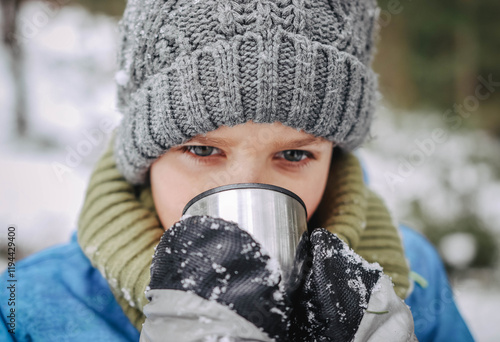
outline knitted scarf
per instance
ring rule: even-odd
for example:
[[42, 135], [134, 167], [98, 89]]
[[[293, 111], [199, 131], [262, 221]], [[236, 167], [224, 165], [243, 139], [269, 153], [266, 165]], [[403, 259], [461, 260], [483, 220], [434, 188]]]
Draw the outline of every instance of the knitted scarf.
[[[98, 162], [91, 176], [78, 224], [78, 241], [84, 253], [107, 280], [113, 293], [126, 315], [139, 331], [145, 319], [142, 309], [148, 302], [144, 292], [150, 280], [150, 266], [155, 247], [158, 243], [164, 231], [155, 210], [150, 185], [133, 186], [125, 180], [116, 168], [111, 141], [109, 147]], [[378, 262], [392, 279], [396, 293], [404, 299], [409, 289], [408, 268], [399, 234], [383, 201], [373, 192], [365, 186], [362, 170], [357, 158], [350, 153], [335, 149], [332, 159], [329, 176], [323, 197], [315, 213], [310, 219], [308, 224], [310, 228], [323, 227], [342, 238], [355, 251], [369, 262]]]

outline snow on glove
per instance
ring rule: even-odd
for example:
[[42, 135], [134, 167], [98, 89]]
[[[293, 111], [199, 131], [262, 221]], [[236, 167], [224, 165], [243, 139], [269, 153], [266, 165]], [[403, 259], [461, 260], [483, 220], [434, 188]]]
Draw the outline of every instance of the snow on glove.
[[146, 295], [150, 302], [143, 308], [146, 319], [141, 333], [140, 342], [173, 341], [177, 342], [206, 341], [270, 341], [279, 340], [280, 336], [286, 336], [288, 322], [287, 315], [289, 310], [285, 302], [284, 290], [280, 286], [281, 273], [276, 260], [270, 257], [252, 237], [235, 223], [207, 216], [192, 216], [182, 219], [164, 233], [153, 257], [151, 268], [151, 279]]
[[301, 278], [292, 295], [293, 310], [290, 316], [291, 321], [290, 340], [297, 342], [312, 341], [332, 342], [363, 341], [416, 341], [412, 316], [408, 306], [395, 294], [390, 278], [384, 274], [378, 264], [370, 264], [351, 249], [338, 237], [324, 229], [315, 229], [308, 237], [308, 232], [304, 233], [298, 248], [296, 264], [303, 266], [298, 274]]

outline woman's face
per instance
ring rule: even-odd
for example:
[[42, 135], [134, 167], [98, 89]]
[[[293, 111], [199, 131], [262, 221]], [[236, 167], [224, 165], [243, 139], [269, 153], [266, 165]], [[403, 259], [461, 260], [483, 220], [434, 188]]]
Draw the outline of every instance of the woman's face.
[[276, 122], [272, 124], [249, 122], [231, 127], [223, 126], [204, 135], [199, 135], [182, 145], [174, 146], [154, 162], [151, 168], [150, 178], [155, 206], [163, 226], [167, 229], [181, 218], [184, 207], [195, 196], [209, 189], [219, 186], [237, 183], [264, 183], [283, 187], [297, 194], [305, 203], [309, 218], [313, 215], [322, 197], [326, 184], [333, 147], [333, 143]]

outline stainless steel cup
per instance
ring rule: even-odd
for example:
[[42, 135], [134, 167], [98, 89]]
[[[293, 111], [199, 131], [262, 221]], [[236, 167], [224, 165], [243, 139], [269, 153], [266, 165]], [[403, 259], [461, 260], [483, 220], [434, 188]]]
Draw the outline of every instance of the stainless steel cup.
[[255, 183], [240, 183], [217, 187], [206, 191], [193, 198], [184, 208], [183, 215], [205, 215], [220, 218], [237, 223], [239, 227], [247, 231], [256, 241], [260, 243], [270, 255], [278, 260], [282, 271], [284, 282], [288, 281], [293, 269], [296, 250], [301, 236], [307, 229], [307, 214], [305, 204], [297, 195], [286, 189], [274, 185]]

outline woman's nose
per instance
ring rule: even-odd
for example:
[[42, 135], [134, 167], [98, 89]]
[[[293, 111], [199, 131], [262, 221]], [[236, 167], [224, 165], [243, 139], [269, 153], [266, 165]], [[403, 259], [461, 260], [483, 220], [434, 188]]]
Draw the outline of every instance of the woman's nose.
[[267, 170], [263, 167], [259, 165], [251, 164], [245, 164], [243, 165], [239, 165], [239, 169], [235, 171], [232, 175], [232, 183], [267, 183], [269, 179], [269, 170]]
[[265, 163], [258, 160], [249, 158], [249, 159], [242, 161], [234, 161], [225, 168], [216, 172], [211, 175], [211, 179], [215, 184], [213, 185], [220, 186], [241, 183], [259, 183], [272, 184], [272, 176]]

